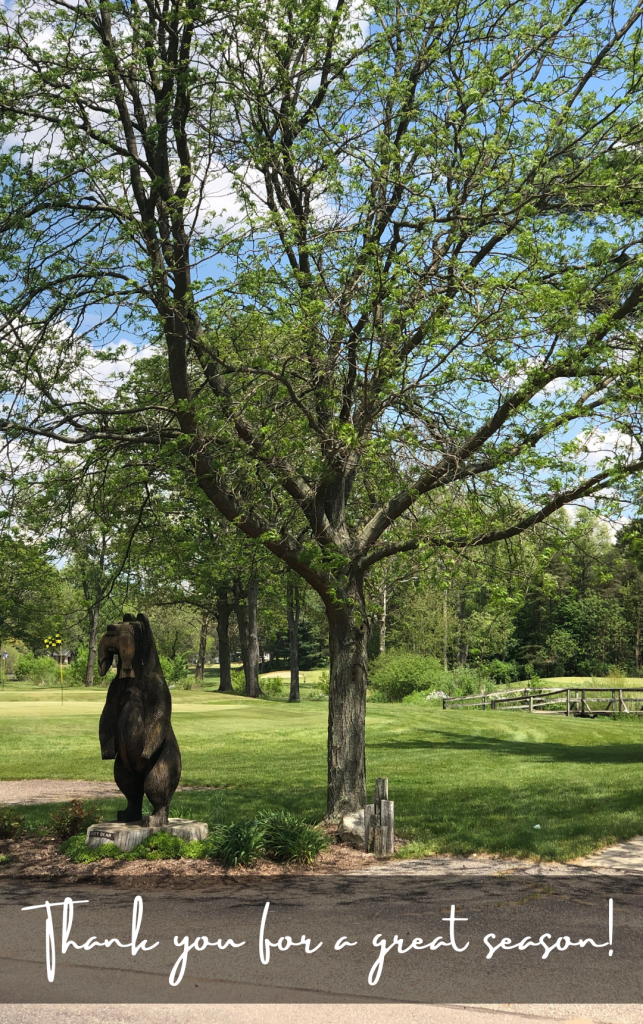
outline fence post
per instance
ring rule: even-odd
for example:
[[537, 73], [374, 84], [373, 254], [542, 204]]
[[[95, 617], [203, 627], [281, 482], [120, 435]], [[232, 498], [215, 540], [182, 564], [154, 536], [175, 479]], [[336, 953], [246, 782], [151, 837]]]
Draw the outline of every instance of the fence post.
[[374, 798], [375, 808], [375, 812], [379, 820], [380, 812], [380, 805], [382, 800], [388, 800], [388, 778], [382, 777], [378, 777], [376, 780], [376, 785]]
[[389, 800], [381, 800], [381, 823], [383, 833], [386, 829], [386, 835], [385, 854], [394, 854], [394, 802]]
[[623, 690], [619, 688], [619, 711], [624, 714], [627, 709], [626, 708], [623, 698]]
[[388, 830], [386, 826], [376, 825], [374, 829], [374, 852], [377, 857], [383, 857], [387, 855], [388, 839]]
[[534, 710], [534, 708], [533, 703], [534, 699], [533, 695], [530, 694], [529, 699], [529, 710], [532, 714]]
[[568, 718], [570, 715], [570, 689], [568, 688], [566, 692], [566, 714]]
[[367, 804], [365, 807], [364, 823], [365, 827], [365, 851], [370, 853], [370, 850], [373, 845], [375, 818], [375, 808], [374, 804]]

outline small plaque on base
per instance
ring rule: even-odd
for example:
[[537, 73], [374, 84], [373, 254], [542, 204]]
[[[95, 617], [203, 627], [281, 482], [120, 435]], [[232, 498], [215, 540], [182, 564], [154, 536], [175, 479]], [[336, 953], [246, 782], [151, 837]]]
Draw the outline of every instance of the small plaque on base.
[[139, 822], [130, 823], [112, 822], [103, 822], [92, 825], [87, 829], [86, 844], [90, 847], [95, 847], [107, 843], [113, 843], [125, 852], [129, 852], [150, 836], [159, 832], [167, 832], [187, 841], [198, 840], [204, 840], [208, 834], [208, 825], [203, 822], [179, 818], [169, 818], [167, 825], [153, 827]]

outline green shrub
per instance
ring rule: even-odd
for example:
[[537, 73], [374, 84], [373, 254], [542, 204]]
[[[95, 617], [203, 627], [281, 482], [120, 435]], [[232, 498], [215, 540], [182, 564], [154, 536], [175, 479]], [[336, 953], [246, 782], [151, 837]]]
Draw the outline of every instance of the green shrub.
[[318, 687], [321, 694], [327, 696], [329, 695], [330, 685], [330, 675], [328, 671], [323, 671], [320, 675], [318, 683]]
[[425, 704], [430, 700], [441, 700], [441, 698], [433, 698], [432, 693], [434, 691], [422, 691], [418, 690], [406, 695], [402, 700], [403, 703], [408, 704], [414, 704], [421, 703]]
[[66, 840], [84, 831], [97, 821], [96, 812], [88, 808], [79, 800], [73, 800], [69, 806], [50, 814], [52, 820], [51, 831], [57, 839]]
[[[75, 658], [64, 670], [64, 685], [71, 687], [79, 687], [84, 685], [88, 661], [88, 648], [82, 645], [78, 650]], [[95, 675], [98, 676], [98, 665], [96, 662]]]
[[178, 655], [171, 659], [160, 654], [160, 662], [164, 677], [168, 685], [182, 683], [188, 676], [188, 665], [184, 655]]
[[0, 865], [6, 865], [10, 863], [11, 859], [11, 855], [9, 854], [0, 854]]
[[113, 843], [104, 843], [94, 848], [86, 846], [86, 834], [82, 833], [71, 837], [61, 844], [60, 851], [67, 855], [73, 863], [88, 863], [97, 861], [106, 858], [123, 860], [126, 856], [123, 851]]
[[21, 834], [25, 829], [25, 818], [10, 808], [6, 809], [0, 809], [0, 839], [8, 839], [13, 838]]
[[243, 670], [235, 670], [231, 672], [231, 682], [234, 693], [238, 695], [245, 695], [245, 676]]
[[35, 670], [35, 665], [36, 659], [32, 653], [24, 653], [19, 655], [16, 661], [14, 672], [16, 679], [22, 681], [31, 678]]
[[257, 821], [262, 830], [266, 855], [279, 862], [297, 862], [311, 864], [322, 850], [329, 846], [329, 839], [319, 827], [308, 824], [288, 812], [280, 811], [258, 816]]
[[436, 658], [423, 656], [404, 651], [395, 650], [379, 656], [373, 663], [369, 676], [370, 684], [373, 690], [382, 692], [389, 701], [399, 701], [415, 691], [445, 689], [450, 675], [444, 672]]
[[191, 840], [193, 841], [184, 841], [181, 850], [181, 857], [188, 859], [199, 860], [209, 856], [209, 849], [207, 841]]
[[176, 683], [171, 684], [174, 689], [180, 690], [189, 691], [193, 689], [196, 685], [195, 680], [190, 677], [188, 677]]
[[465, 696], [475, 694], [480, 692], [483, 684], [479, 673], [475, 670], [470, 669], [466, 668], [456, 668], [449, 675], [448, 684], [441, 687], [447, 695]]
[[[418, 655], [407, 651], [394, 650], [378, 657], [373, 663], [369, 675], [370, 686], [366, 699], [373, 702], [390, 701], [414, 702], [423, 700], [430, 694], [434, 694], [436, 700], [443, 696], [470, 695], [480, 691], [482, 681], [478, 670], [461, 667], [457, 667], [450, 671], [445, 671], [436, 658]], [[424, 694], [413, 700], [413, 694]]]
[[177, 836], [167, 832], [159, 832], [149, 837], [127, 854], [125, 859], [143, 859], [150, 860], [181, 859], [183, 848], [189, 844]]
[[[382, 690], [371, 688], [367, 689], [366, 701], [370, 703], [386, 703], [390, 701], [386, 693]], [[409, 695], [402, 700], [408, 700], [410, 695]]]
[[44, 657], [37, 658], [31, 653], [19, 655], [16, 662], [15, 673], [16, 679], [23, 681], [30, 681], [42, 685], [52, 685], [59, 681], [59, 668], [54, 658]]
[[277, 677], [265, 678], [266, 679], [260, 677], [260, 686], [264, 694], [271, 697], [277, 697], [281, 695], [283, 691], [283, 680]]

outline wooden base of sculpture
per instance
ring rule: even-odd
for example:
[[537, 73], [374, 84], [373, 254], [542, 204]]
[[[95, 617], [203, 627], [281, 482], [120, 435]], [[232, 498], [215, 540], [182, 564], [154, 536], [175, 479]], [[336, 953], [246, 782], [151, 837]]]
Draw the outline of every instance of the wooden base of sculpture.
[[103, 822], [92, 825], [87, 829], [86, 845], [93, 848], [108, 843], [113, 843], [125, 852], [129, 852], [144, 840], [159, 832], [167, 832], [187, 841], [198, 840], [204, 840], [208, 835], [208, 825], [203, 822], [179, 818], [169, 818], [168, 823], [162, 826], [156, 826], [148, 824], [145, 819], [153, 816], [145, 816], [141, 821], [135, 823], [111, 822]]

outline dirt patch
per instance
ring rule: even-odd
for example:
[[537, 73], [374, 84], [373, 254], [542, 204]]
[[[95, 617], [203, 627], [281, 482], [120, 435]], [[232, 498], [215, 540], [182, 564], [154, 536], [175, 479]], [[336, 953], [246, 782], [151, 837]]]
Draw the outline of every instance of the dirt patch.
[[86, 864], [75, 864], [59, 851], [60, 841], [49, 838], [29, 838], [3, 841], [0, 845], [0, 853], [9, 855], [9, 862], [0, 866], [0, 879], [24, 880], [34, 882], [46, 882], [53, 885], [87, 883], [154, 888], [182, 888], [198, 882], [199, 886], [217, 885], [226, 880], [247, 880], [251, 878], [324, 874], [339, 874], [351, 871], [367, 870], [375, 865], [375, 856], [342, 844], [334, 844], [320, 855], [313, 866], [297, 865], [283, 865], [267, 860], [260, 860], [251, 868], [225, 868], [213, 860], [117, 861], [106, 859]]

